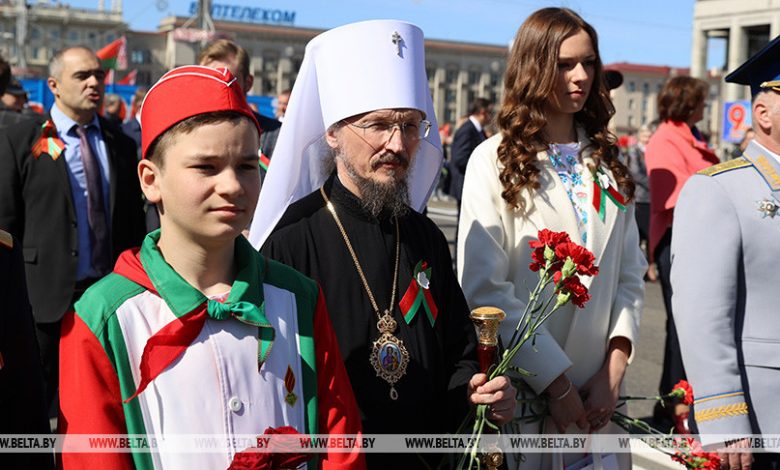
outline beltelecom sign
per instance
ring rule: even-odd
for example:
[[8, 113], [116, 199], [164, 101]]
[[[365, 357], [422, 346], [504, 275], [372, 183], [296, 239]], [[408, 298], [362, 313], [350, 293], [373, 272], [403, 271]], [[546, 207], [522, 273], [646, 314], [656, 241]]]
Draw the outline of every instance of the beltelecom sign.
[[[267, 23], [292, 26], [295, 20], [296, 12], [292, 11], [244, 6], [239, 5], [217, 4], [213, 4], [211, 12], [212, 19], [256, 23]], [[197, 2], [192, 2], [190, 8], [190, 14], [195, 15], [198, 11], [198, 6]]]

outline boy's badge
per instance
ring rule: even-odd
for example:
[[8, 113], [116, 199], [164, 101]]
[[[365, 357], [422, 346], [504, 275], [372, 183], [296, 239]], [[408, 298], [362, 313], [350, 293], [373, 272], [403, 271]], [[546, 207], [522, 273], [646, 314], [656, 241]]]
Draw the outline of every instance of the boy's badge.
[[430, 284], [432, 276], [432, 270], [428, 265], [427, 261], [420, 260], [415, 267], [412, 280], [404, 295], [399, 303], [400, 308], [404, 316], [404, 320], [409, 324], [422, 306], [431, 325], [433, 327], [438, 315], [438, 310], [430, 290]]
[[56, 128], [51, 118], [42, 124], [42, 132], [40, 137], [32, 149], [32, 154], [35, 159], [37, 159], [43, 154], [47, 154], [51, 156], [52, 160], [56, 161], [64, 150], [65, 146], [64, 142], [59, 138]]
[[298, 397], [293, 391], [295, 386], [296, 380], [293, 372], [289, 364], [284, 378], [284, 383], [287, 393], [285, 397], [285, 401], [289, 406], [294, 407], [297, 401]]
[[779, 208], [780, 210], [780, 205], [776, 201], [766, 198], [758, 202], [758, 209], [762, 214], [762, 218], [766, 218], [768, 216], [773, 219], [777, 214]]

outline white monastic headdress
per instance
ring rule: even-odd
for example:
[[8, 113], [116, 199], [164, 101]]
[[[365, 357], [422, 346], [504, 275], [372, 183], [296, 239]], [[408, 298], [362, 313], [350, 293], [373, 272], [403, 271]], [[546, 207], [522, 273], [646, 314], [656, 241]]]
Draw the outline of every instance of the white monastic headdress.
[[411, 108], [423, 111], [432, 125], [428, 138], [422, 141], [409, 174], [410, 201], [413, 209], [422, 211], [435, 186], [442, 163], [441, 145], [425, 68], [424, 37], [421, 29], [409, 23], [393, 20], [377, 20], [350, 24], [327, 31], [312, 39], [307, 46], [305, 56], [291, 94], [285, 118], [263, 186], [248, 238], [255, 248], [260, 248], [289, 205], [320, 187], [328, 177], [327, 168], [332, 168], [332, 155], [323, 138], [328, 127], [348, 117], [380, 109], [397, 108]]

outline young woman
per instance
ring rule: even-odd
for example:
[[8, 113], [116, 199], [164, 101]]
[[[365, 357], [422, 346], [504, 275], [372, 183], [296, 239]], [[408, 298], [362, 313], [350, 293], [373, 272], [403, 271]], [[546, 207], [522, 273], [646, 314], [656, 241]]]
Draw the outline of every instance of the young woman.
[[[473, 153], [466, 172], [458, 241], [458, 265], [461, 284], [471, 307], [494, 305], [508, 313], [502, 325], [502, 336], [508, 340], [523, 310], [530, 290], [536, 284], [537, 274], [528, 270], [532, 251], [527, 244], [541, 228], [567, 232], [572, 240], [593, 251], [601, 272], [596, 278], [583, 280], [593, 296], [582, 310], [570, 305], [553, 314], [535, 340], [535, 345], [520, 352], [517, 365], [535, 374], [524, 381], [531, 391], [549, 398], [549, 416], [540, 422], [523, 428], [522, 432], [618, 432], [610, 423], [627, 365], [634, 350], [643, 298], [643, 276], [647, 265], [639, 246], [633, 203], [634, 184], [625, 166], [619, 161], [615, 138], [607, 131], [607, 124], [614, 111], [603, 77], [595, 30], [574, 12], [564, 8], [546, 8], [533, 13], [518, 30], [505, 75], [505, 96], [496, 121], [500, 132], [480, 145]], [[584, 457], [580, 454], [546, 455], [528, 454], [523, 465], [529, 468], [560, 468]], [[623, 195], [625, 206], [608, 201], [604, 212], [593, 206], [594, 184], [610, 185]], [[630, 454], [616, 456], [623, 468], [630, 468]]]

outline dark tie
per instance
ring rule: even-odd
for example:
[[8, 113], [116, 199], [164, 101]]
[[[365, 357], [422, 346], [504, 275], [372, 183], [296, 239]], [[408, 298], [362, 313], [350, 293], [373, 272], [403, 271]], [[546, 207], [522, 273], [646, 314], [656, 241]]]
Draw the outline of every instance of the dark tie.
[[104, 204], [102, 180], [99, 162], [93, 152], [89, 143], [87, 128], [76, 125], [75, 130], [80, 139], [80, 152], [87, 185], [87, 199], [88, 219], [90, 230], [90, 238], [92, 253], [91, 260], [92, 266], [100, 276], [107, 274], [111, 266], [109, 226]]

